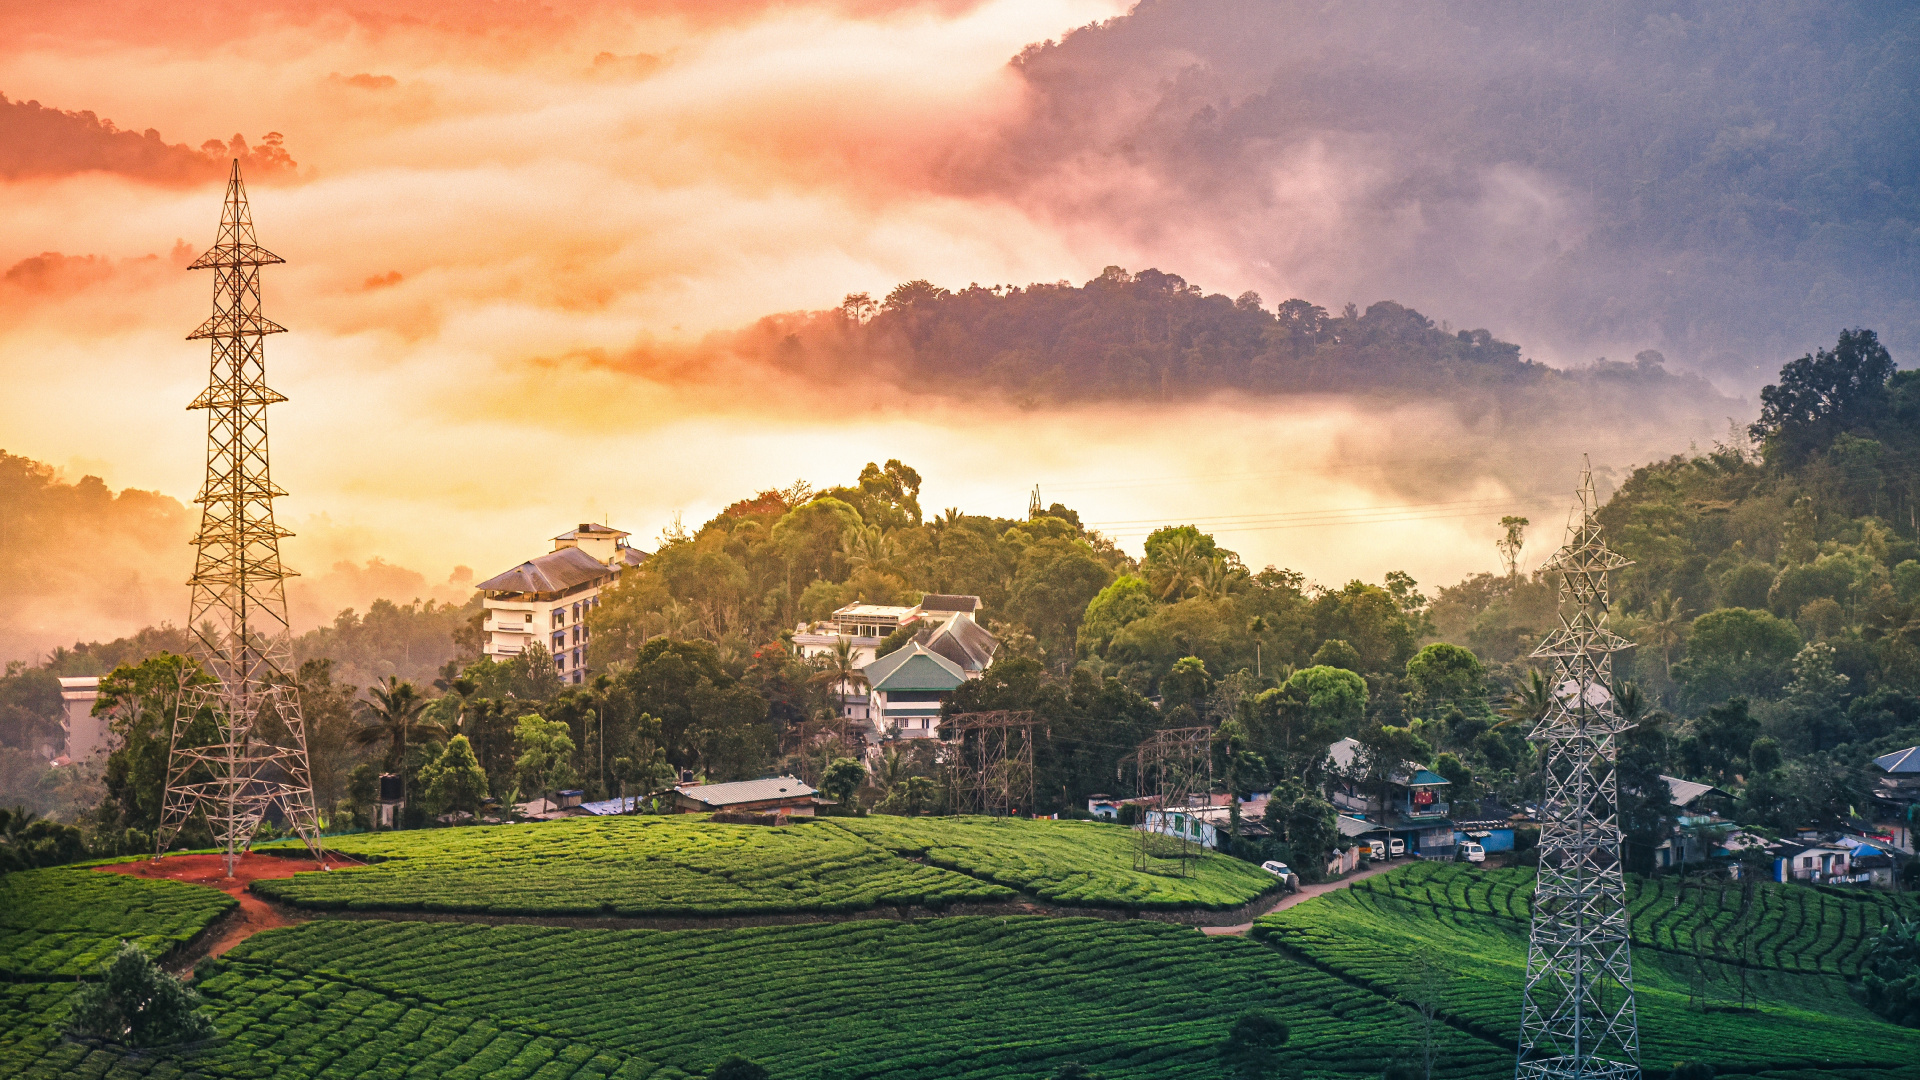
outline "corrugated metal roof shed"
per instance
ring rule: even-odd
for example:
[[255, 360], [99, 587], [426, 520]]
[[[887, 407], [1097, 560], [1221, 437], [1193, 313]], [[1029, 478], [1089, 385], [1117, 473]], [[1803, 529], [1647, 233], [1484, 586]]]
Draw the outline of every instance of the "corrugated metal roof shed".
[[757, 780], [692, 786], [677, 789], [678, 793], [705, 805], [716, 807], [746, 803], [815, 796], [816, 790], [794, 776], [779, 776]]
[[538, 557], [475, 586], [478, 590], [494, 592], [539, 593], [560, 592], [610, 574], [610, 568], [578, 548], [567, 547]]

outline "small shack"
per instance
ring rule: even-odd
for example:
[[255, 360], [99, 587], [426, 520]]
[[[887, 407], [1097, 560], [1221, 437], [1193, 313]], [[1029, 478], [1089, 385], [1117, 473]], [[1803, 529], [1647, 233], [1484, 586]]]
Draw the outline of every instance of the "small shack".
[[784, 812], [789, 815], [813, 816], [817, 803], [817, 791], [794, 776], [785, 775], [757, 780], [703, 785], [684, 784], [675, 788], [671, 795], [673, 808], [680, 813], [705, 813], [719, 811], [762, 813]]

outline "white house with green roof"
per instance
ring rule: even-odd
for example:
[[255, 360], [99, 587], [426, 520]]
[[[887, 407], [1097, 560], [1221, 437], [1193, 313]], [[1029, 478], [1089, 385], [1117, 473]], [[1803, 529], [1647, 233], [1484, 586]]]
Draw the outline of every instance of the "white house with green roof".
[[869, 687], [871, 718], [882, 737], [915, 738], [938, 737], [941, 708], [957, 688], [967, 681], [968, 673], [953, 661], [914, 640], [899, 649], [868, 663], [861, 672]]

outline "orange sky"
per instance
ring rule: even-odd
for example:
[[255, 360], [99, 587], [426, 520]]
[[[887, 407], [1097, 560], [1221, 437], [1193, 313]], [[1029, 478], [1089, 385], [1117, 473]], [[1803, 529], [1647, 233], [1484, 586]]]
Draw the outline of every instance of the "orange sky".
[[[171, 144], [281, 132], [298, 172], [250, 184], [260, 240], [288, 261], [266, 271], [267, 314], [293, 331], [269, 341], [271, 381], [292, 399], [271, 417], [290, 561], [316, 573], [340, 559], [387, 558], [441, 583], [456, 564], [490, 574], [544, 549], [546, 538], [580, 520], [607, 518], [649, 542], [678, 510], [693, 525], [738, 496], [801, 477], [820, 485], [850, 480], [863, 462], [900, 456], [927, 475], [926, 505], [1015, 515], [1034, 483], [1136, 543], [1146, 521], [1421, 502], [1384, 486], [1368, 453], [1440, 419], [1356, 413], [1337, 401], [1005, 416], [953, 403], [907, 408], [855, 385], [792, 387], [746, 378], [696, 384], [593, 362], [643, 346], [690, 342], [774, 311], [821, 308], [919, 276], [947, 285], [1090, 278], [1106, 264], [1207, 267], [1206, 288], [1236, 294], [1252, 277], [1172, 238], [1156, 249], [1003, 199], [959, 196], [939, 177], [979, 160], [1026, 103], [1007, 61], [1024, 46], [1123, 11], [1113, 0], [983, 0], [977, 3], [694, 3], [633, 5], [372, 3], [340, 15], [328, 4], [65, 4], [0, 13], [0, 93], [64, 110], [86, 110]], [[0, 400], [0, 447], [82, 473], [190, 499], [202, 469], [204, 418], [183, 408], [206, 379], [206, 347], [182, 339], [205, 314], [211, 281], [179, 267], [212, 240], [219, 182], [51, 168], [0, 182], [0, 271], [46, 252], [92, 257], [0, 281], [0, 357], [13, 391]], [[1227, 545], [1330, 582], [1404, 566], [1430, 585], [1493, 566], [1493, 527], [1477, 505], [1465, 516], [1335, 528], [1222, 530]], [[1448, 498], [1510, 499], [1526, 493], [1484, 483]]]

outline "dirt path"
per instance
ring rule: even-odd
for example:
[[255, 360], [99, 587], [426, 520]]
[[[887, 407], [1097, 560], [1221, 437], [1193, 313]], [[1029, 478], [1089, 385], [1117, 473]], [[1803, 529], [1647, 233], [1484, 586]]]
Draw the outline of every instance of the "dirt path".
[[[1345, 888], [1357, 881], [1380, 875], [1407, 864], [1405, 861], [1373, 863], [1365, 870], [1352, 873], [1334, 881], [1302, 886], [1298, 891], [1287, 896], [1268, 910], [1268, 913], [1285, 909], [1332, 891]], [[1227, 926], [1201, 926], [1202, 933], [1211, 936], [1246, 934], [1253, 927], [1250, 922]]]
[[271, 905], [247, 889], [254, 880], [286, 877], [315, 867], [308, 859], [250, 853], [241, 857], [233, 877], [227, 877], [222, 855], [171, 855], [157, 861], [143, 860], [98, 867], [99, 872], [119, 873], [143, 878], [173, 880], [217, 889], [236, 898], [238, 907], [210, 925], [167, 964], [186, 972], [204, 958], [219, 956], [261, 930], [294, 925], [308, 920]]

